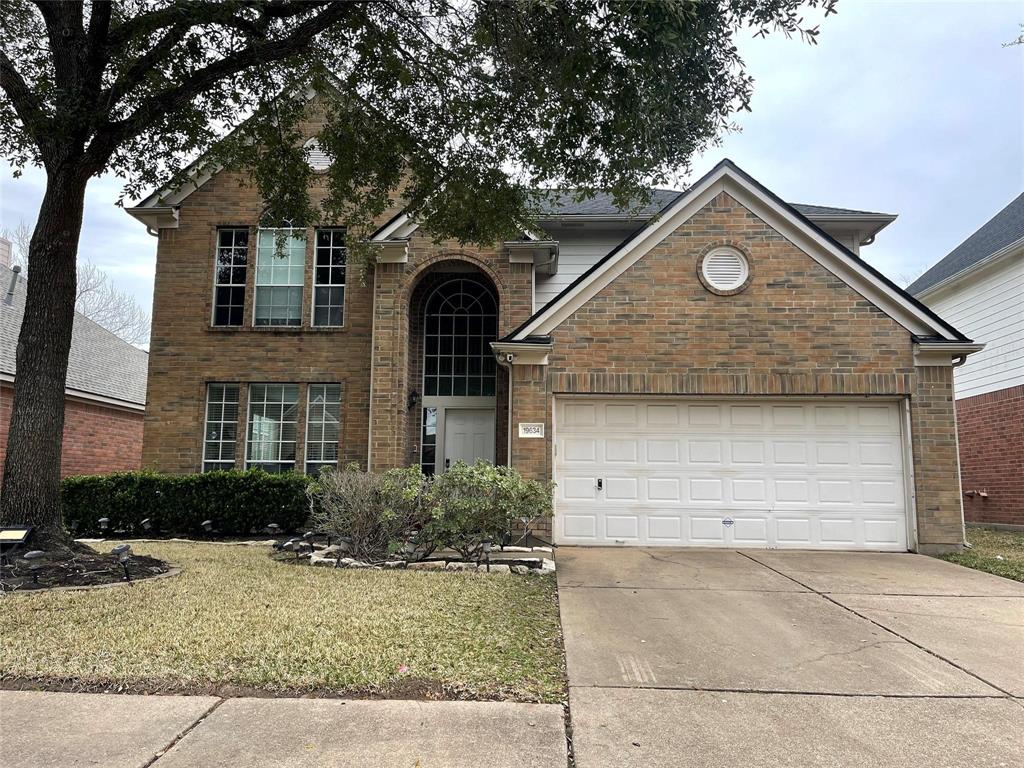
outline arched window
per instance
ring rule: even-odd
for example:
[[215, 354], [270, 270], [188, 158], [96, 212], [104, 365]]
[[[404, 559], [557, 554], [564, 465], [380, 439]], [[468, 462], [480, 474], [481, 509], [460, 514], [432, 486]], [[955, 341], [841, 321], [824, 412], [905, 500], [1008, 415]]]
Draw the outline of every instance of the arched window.
[[455, 278], [442, 283], [430, 295], [426, 303], [424, 323], [424, 369], [423, 396], [494, 396], [496, 388], [496, 364], [489, 344], [497, 338], [497, 301], [490, 289], [476, 278]]

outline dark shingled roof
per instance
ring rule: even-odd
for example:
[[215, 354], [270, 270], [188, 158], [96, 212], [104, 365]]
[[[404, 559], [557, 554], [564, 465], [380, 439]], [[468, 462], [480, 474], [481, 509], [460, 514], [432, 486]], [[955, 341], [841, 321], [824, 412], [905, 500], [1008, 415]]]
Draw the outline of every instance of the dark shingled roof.
[[[66, 385], [70, 389], [145, 406], [147, 376], [148, 354], [117, 337], [83, 315], [75, 313]], [[13, 272], [0, 264], [0, 373], [15, 375], [16, 347], [25, 308], [27, 289], [26, 279], [19, 275], [13, 296], [7, 295]]]
[[973, 234], [906, 288], [909, 293], [917, 295], [935, 285], [950, 278], [1024, 238], [1024, 193], [1022, 193]]
[[[644, 218], [652, 216], [661, 211], [675, 198], [682, 193], [675, 190], [653, 188], [651, 201], [636, 213], [631, 205], [624, 211], [615, 205], [612, 195], [605, 193], [600, 193], [579, 201], [575, 199], [575, 191], [571, 189], [551, 190], [539, 199], [541, 217], [548, 216], [597, 216], [623, 214], [629, 214]], [[825, 206], [801, 204], [790, 204], [800, 213], [810, 218], [840, 216], [888, 216], [888, 214]]]

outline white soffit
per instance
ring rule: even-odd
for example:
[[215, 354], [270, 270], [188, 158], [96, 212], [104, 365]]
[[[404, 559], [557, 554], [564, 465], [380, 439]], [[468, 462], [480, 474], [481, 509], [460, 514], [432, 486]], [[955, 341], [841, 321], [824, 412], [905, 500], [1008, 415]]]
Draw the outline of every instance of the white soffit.
[[820, 264], [838, 277], [913, 334], [921, 336], [939, 335], [949, 339], [960, 340], [953, 328], [933, 318], [900, 291], [881, 280], [860, 260], [844, 251], [827, 237], [794, 215], [735, 170], [729, 163], [723, 162], [719, 167], [697, 182], [658, 218], [648, 225], [577, 285], [547, 306], [542, 312], [515, 333], [514, 340], [521, 340], [532, 336], [547, 335], [598, 293], [714, 199], [720, 192], [726, 192]]

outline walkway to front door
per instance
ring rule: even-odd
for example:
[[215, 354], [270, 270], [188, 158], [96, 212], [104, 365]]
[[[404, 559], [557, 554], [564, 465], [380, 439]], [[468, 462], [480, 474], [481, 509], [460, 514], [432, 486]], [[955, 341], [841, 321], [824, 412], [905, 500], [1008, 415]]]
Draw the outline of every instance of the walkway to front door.
[[573, 740], [577, 768], [698, 765], [707, 766], [964, 766], [1024, 765], [1024, 588], [1022, 584], [914, 554], [563, 547], [557, 551], [560, 608], [567, 656]]

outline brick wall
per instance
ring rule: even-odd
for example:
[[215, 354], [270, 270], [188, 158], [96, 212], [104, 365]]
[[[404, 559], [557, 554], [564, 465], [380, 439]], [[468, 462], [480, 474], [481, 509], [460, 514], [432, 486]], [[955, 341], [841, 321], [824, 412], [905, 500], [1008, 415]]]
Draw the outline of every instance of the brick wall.
[[975, 491], [984, 491], [988, 497], [964, 495], [965, 519], [970, 522], [1004, 524], [1024, 526], [1024, 384], [993, 392], [957, 400], [955, 404], [958, 424], [962, 487], [965, 494]]
[[[68, 398], [65, 402], [65, 419], [63, 437], [61, 471], [61, 477], [79, 474], [99, 474], [139, 469], [141, 460], [143, 431], [143, 414], [83, 400]], [[0, 386], [0, 480], [6, 453], [13, 390], [8, 386]]]
[[[722, 194], [555, 329], [551, 363], [543, 376], [525, 374], [515, 383], [516, 420], [545, 421], [551, 434], [552, 398], [561, 393], [691, 394], [780, 396], [857, 395], [910, 398], [914, 422], [914, 447], [921, 542], [925, 547], [956, 548], [962, 541], [955, 428], [951, 392], [951, 369], [915, 369], [910, 333], [726, 194]], [[748, 288], [735, 296], [717, 296], [704, 288], [697, 276], [698, 259], [713, 246], [730, 244], [748, 254], [752, 275]], [[543, 459], [536, 455], [538, 442], [513, 437], [513, 462], [539, 477], [550, 477], [551, 445], [548, 440]]]

